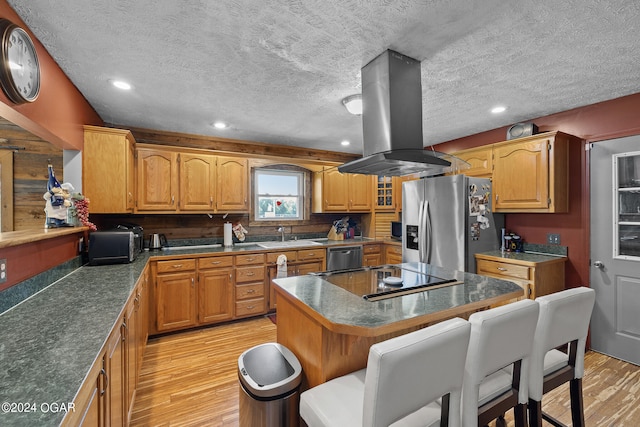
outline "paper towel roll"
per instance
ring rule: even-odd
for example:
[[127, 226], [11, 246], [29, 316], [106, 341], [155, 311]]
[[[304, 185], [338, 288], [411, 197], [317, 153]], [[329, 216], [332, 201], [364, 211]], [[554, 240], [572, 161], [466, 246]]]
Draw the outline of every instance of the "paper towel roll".
[[232, 234], [232, 225], [230, 222], [226, 222], [225, 224], [224, 222], [224, 246], [226, 247], [230, 247], [233, 245]]

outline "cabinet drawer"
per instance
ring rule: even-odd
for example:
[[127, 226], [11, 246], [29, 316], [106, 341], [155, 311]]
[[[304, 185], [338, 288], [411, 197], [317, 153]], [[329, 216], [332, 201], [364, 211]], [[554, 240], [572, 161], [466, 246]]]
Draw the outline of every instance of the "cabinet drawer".
[[302, 250], [298, 251], [298, 261], [302, 261], [316, 259], [323, 259], [326, 257], [326, 253], [325, 249], [310, 249], [306, 250]]
[[263, 264], [265, 261], [265, 255], [261, 253], [259, 254], [236, 255], [236, 266], [244, 265], [248, 265]]
[[233, 256], [217, 256], [215, 257], [204, 257], [199, 259], [198, 264], [199, 268], [202, 269], [214, 268], [223, 267], [229, 267], [233, 265]]
[[264, 296], [264, 282], [259, 283], [255, 283], [236, 285], [235, 288], [235, 294], [236, 300], [242, 300], [251, 299]]
[[284, 251], [282, 252], [278, 252], [268, 253], [266, 259], [267, 259], [267, 263], [271, 264], [275, 264], [277, 261], [278, 256], [283, 254], [287, 257], [287, 261], [290, 262], [296, 261], [297, 257], [297, 251]]
[[157, 273], [163, 273], [181, 271], [191, 271], [195, 270], [196, 266], [196, 259], [178, 259], [180, 260], [158, 261], [157, 264]]
[[380, 253], [380, 245], [364, 245], [363, 248], [363, 252], [365, 255], [368, 254], [375, 254]]
[[257, 281], [264, 280], [265, 274], [265, 267], [261, 265], [260, 266], [248, 267], [242, 267], [236, 268], [236, 283], [245, 282], [253, 282]]
[[482, 260], [477, 260], [477, 274], [484, 275], [482, 274], [496, 275], [524, 280], [529, 280], [530, 278], [529, 273], [530, 267], [494, 261]]
[[235, 313], [236, 317], [241, 317], [245, 316], [261, 314], [266, 312], [266, 302], [264, 298], [255, 298], [257, 299], [245, 300], [236, 302]]

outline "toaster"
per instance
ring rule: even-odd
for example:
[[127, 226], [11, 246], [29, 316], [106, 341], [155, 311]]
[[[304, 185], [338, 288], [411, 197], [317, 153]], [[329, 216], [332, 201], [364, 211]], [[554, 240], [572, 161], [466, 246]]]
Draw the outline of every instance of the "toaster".
[[133, 262], [141, 251], [140, 240], [132, 230], [120, 230], [100, 231], [91, 233], [89, 237], [89, 245], [88, 252], [90, 265], [101, 265]]

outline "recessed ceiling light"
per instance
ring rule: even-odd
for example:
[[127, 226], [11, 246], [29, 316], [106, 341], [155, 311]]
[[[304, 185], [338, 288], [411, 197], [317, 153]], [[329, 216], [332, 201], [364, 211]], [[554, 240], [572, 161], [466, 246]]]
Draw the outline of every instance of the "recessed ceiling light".
[[217, 121], [213, 123], [213, 126], [218, 129], [225, 129], [228, 127], [227, 123], [221, 121]]
[[117, 88], [124, 90], [129, 90], [133, 87], [130, 84], [124, 81], [118, 80], [111, 80], [111, 84]]
[[342, 142], [341, 140], [341, 145], [346, 146], [350, 145], [350, 142], [347, 140], [343, 140]]
[[506, 107], [502, 106], [497, 106], [493, 108], [492, 107], [491, 112], [494, 114], [502, 113], [503, 112], [506, 110]]

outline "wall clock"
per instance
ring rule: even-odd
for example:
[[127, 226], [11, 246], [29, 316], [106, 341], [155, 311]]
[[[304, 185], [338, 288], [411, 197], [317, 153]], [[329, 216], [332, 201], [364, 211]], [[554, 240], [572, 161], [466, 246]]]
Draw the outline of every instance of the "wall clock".
[[29, 35], [20, 27], [5, 19], [0, 19], [0, 50], [0, 83], [4, 92], [11, 101], [18, 104], [28, 102], [33, 102], [38, 96], [40, 88], [40, 69], [36, 49]]

